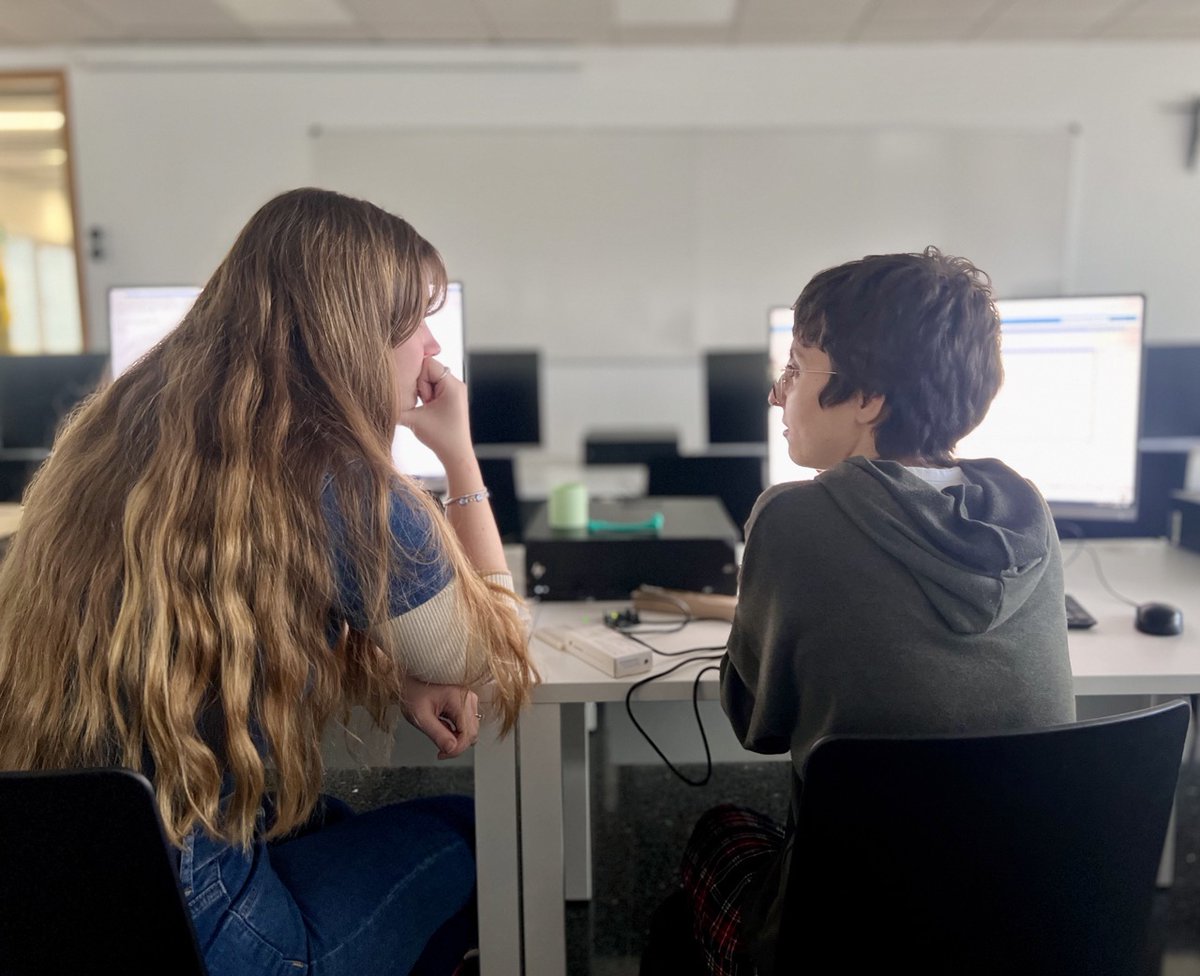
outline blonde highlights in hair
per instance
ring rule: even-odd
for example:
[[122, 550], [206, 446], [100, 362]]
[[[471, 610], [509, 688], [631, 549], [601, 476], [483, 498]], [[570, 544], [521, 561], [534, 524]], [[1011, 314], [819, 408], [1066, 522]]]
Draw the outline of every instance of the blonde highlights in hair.
[[535, 678], [511, 594], [479, 578], [428, 495], [392, 467], [390, 445], [397, 409], [388, 351], [413, 333], [447, 287], [441, 257], [406, 222], [369, 204], [325, 191], [303, 188], [271, 200], [250, 220], [180, 326], [115, 382], [93, 395], [72, 415], [27, 491], [21, 526], [0, 569], [0, 769], [29, 769], [120, 764], [151, 773], [168, 834], [176, 844], [197, 825], [232, 843], [251, 843], [270, 764], [274, 767], [278, 814], [267, 836], [282, 836], [303, 822], [317, 801], [323, 771], [319, 740], [326, 721], [362, 703], [382, 726], [403, 694], [404, 666], [348, 626], [330, 627], [337, 589], [321, 488], [334, 479], [347, 550], [371, 619], [384, 620], [394, 553], [388, 511], [394, 492], [429, 513], [436, 542], [456, 572], [462, 614], [478, 652], [468, 662], [464, 684], [490, 679], [504, 732], [511, 728]]

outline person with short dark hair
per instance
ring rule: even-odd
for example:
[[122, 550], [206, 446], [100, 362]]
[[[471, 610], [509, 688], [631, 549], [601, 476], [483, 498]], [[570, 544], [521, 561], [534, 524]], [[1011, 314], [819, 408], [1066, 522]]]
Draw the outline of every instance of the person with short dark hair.
[[[824, 735], [1002, 732], [1074, 721], [1074, 701], [1068, 656], [1061, 554], [1052, 517], [1037, 488], [996, 459], [956, 460], [955, 444], [981, 422], [1001, 383], [1000, 324], [987, 277], [968, 261], [928, 248], [922, 253], [869, 256], [819, 273], [796, 300], [790, 359], [771, 389], [771, 403], [781, 406], [791, 460], [821, 472], [814, 480], [776, 485], [760, 497], [748, 522], [737, 609], [721, 673], [722, 704], [745, 749], [792, 755], [792, 815], [801, 800], [800, 770], [810, 748]], [[682, 889], [656, 916], [642, 971], [654, 973], [667, 930], [690, 929], [702, 970], [719, 974], [768, 973], [787, 876], [788, 830], [755, 811], [727, 805], [708, 811], [697, 825], [683, 858]]]

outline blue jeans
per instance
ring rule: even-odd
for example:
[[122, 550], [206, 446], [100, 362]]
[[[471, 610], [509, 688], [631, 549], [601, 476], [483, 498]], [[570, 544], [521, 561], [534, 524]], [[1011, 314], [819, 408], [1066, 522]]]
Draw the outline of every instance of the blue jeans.
[[180, 858], [180, 879], [210, 976], [309, 974], [316, 976], [405, 976], [410, 973], [448, 974], [473, 941], [475, 881], [473, 803], [469, 797], [438, 797], [411, 801], [356, 814], [342, 802], [329, 797], [304, 830], [278, 843], [257, 843], [248, 851], [232, 848], [196, 831], [186, 839]]

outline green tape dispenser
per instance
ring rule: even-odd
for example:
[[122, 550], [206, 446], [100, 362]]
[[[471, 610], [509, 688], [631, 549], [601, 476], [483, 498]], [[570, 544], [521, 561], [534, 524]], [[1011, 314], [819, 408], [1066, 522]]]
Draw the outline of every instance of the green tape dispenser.
[[622, 522], [592, 519], [587, 522], [588, 532], [624, 532], [628, 533], [649, 532], [659, 532], [663, 527], [665, 520], [662, 512], [656, 512], [648, 518], [640, 521], [632, 522]]

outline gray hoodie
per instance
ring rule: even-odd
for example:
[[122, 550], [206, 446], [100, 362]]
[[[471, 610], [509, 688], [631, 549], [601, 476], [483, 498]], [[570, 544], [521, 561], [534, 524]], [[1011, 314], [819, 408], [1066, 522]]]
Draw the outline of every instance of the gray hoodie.
[[759, 499], [748, 523], [737, 612], [722, 673], [722, 700], [734, 728], [746, 748], [762, 752], [791, 752], [797, 769], [813, 743], [824, 734], [997, 731], [1049, 725], [1074, 720], [1074, 704], [1066, 635], [1061, 556], [1052, 519], [1036, 489], [996, 460], [961, 461], [965, 484], [940, 490], [895, 463], [854, 457], [821, 474], [815, 481], [775, 486]]

